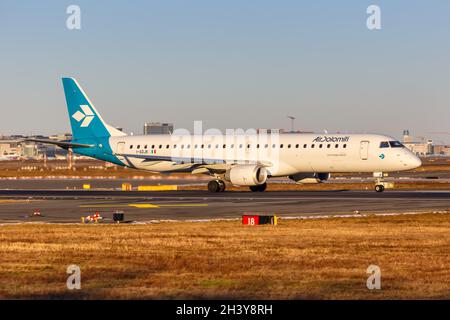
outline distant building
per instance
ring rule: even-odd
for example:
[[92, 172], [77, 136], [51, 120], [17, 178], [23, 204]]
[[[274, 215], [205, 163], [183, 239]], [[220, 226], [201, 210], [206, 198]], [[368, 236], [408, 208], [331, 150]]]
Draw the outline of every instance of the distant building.
[[417, 155], [422, 156], [430, 155], [434, 154], [434, 147], [432, 144], [432, 140], [431, 142], [430, 140], [425, 143], [419, 142], [414, 142], [404, 143], [405, 147], [407, 148]]
[[262, 133], [273, 134], [287, 134], [298, 133], [296, 134], [302, 133], [306, 134], [306, 133], [310, 134], [315, 132], [311, 131], [304, 131], [300, 130], [288, 131], [282, 128], [280, 129], [273, 129], [259, 128], [255, 130], [258, 134]]
[[174, 131], [173, 130], [174, 127], [172, 123], [165, 123], [154, 122], [150, 123], [145, 123], [144, 125], [144, 129], [143, 131], [144, 135], [159, 134], [170, 134]]
[[409, 130], [404, 130], [403, 133], [403, 142], [405, 143], [409, 143], [413, 142], [413, 137], [410, 136]]
[[59, 148], [53, 145], [44, 144], [40, 143], [32, 142], [28, 142], [24, 141], [26, 142], [21, 142], [21, 157], [27, 159], [42, 159], [45, 157], [50, 158], [54, 158], [56, 155], [57, 151]]
[[434, 153], [435, 155], [450, 156], [450, 145], [435, 145], [434, 148]]
[[282, 129], [270, 129], [262, 128], [258, 128], [257, 130], [256, 128], [256, 133], [259, 134], [277, 134], [282, 133], [285, 131]]
[[421, 137], [414, 137], [410, 135], [409, 130], [404, 130], [403, 133], [403, 143], [405, 146], [407, 148], [417, 155], [422, 156], [430, 155], [434, 154], [434, 150], [433, 141], [429, 139], [425, 141], [425, 138]]
[[30, 143], [23, 143], [22, 145], [22, 149], [21, 156], [25, 158], [32, 159], [38, 158], [38, 149], [37, 144], [33, 142], [28, 142]]
[[22, 152], [22, 148], [20, 142], [17, 140], [0, 140], [0, 157], [20, 157], [20, 156]]
[[49, 139], [54, 140], [63, 140], [61, 141], [68, 140], [72, 140], [72, 134], [70, 133], [64, 133], [66, 134], [53, 135], [49, 136]]
[[[53, 145], [33, 142], [31, 141], [23, 141], [27, 137], [20, 135], [16, 135], [12, 136], [0, 136], [0, 160], [11, 159], [41, 159], [45, 158], [50, 159], [59, 157], [60, 158], [66, 157], [68, 151]], [[32, 136], [34, 137], [32, 138], [58, 140], [71, 140], [71, 134], [63, 134], [61, 135], [54, 135], [49, 137], [41, 135]]]

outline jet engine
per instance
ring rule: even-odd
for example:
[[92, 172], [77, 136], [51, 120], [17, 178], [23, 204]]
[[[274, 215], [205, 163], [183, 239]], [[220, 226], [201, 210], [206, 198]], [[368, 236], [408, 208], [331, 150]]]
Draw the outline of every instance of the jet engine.
[[234, 185], [243, 186], [249, 186], [260, 185], [265, 183], [268, 175], [265, 167], [257, 165], [239, 165], [232, 168], [225, 173], [225, 179], [229, 181]]
[[293, 180], [298, 183], [319, 183], [328, 180], [330, 176], [330, 173], [296, 173], [298, 174], [288, 176], [292, 180]]

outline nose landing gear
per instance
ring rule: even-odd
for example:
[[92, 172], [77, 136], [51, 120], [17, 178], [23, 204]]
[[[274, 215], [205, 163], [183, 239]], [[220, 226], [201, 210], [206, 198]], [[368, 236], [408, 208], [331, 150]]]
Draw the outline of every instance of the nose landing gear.
[[375, 191], [380, 193], [384, 191], [385, 189], [384, 183], [383, 180], [384, 174], [381, 172], [374, 172], [373, 175], [376, 179], [375, 186]]

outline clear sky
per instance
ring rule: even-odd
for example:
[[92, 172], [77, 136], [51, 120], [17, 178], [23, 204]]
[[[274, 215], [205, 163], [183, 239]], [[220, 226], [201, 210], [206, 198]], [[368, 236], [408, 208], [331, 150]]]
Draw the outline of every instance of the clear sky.
[[[297, 117], [296, 128], [306, 130], [350, 131], [387, 133], [400, 138], [403, 129], [410, 129], [412, 134], [430, 137], [437, 141], [450, 142], [450, 136], [427, 134], [436, 131], [450, 131], [450, 1], [373, 0], [337, 1], [267, 1], [261, 0], [185, 1], [32, 1], [0, 0], [0, 72], [1, 102], [0, 133], [51, 134], [70, 130], [60, 77], [68, 76], [76, 77], [106, 120], [113, 125], [122, 127], [129, 132], [141, 133], [143, 121], [173, 121], [176, 127], [192, 129], [194, 120], [203, 120], [205, 128], [290, 128], [287, 114]], [[72, 3], [81, 7], [81, 30], [67, 30], [66, 25], [66, 9]], [[367, 8], [371, 3], [381, 7], [381, 30], [371, 31], [366, 28]]]

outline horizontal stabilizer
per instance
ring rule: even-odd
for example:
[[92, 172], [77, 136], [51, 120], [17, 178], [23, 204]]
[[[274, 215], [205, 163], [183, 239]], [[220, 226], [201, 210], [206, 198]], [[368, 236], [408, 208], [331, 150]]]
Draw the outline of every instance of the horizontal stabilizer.
[[36, 139], [31, 138], [27, 139], [24, 139], [24, 141], [35, 142], [56, 145], [64, 149], [75, 148], [90, 148], [94, 147], [94, 145], [86, 144], [74, 143], [70, 141], [62, 141], [46, 139]]

